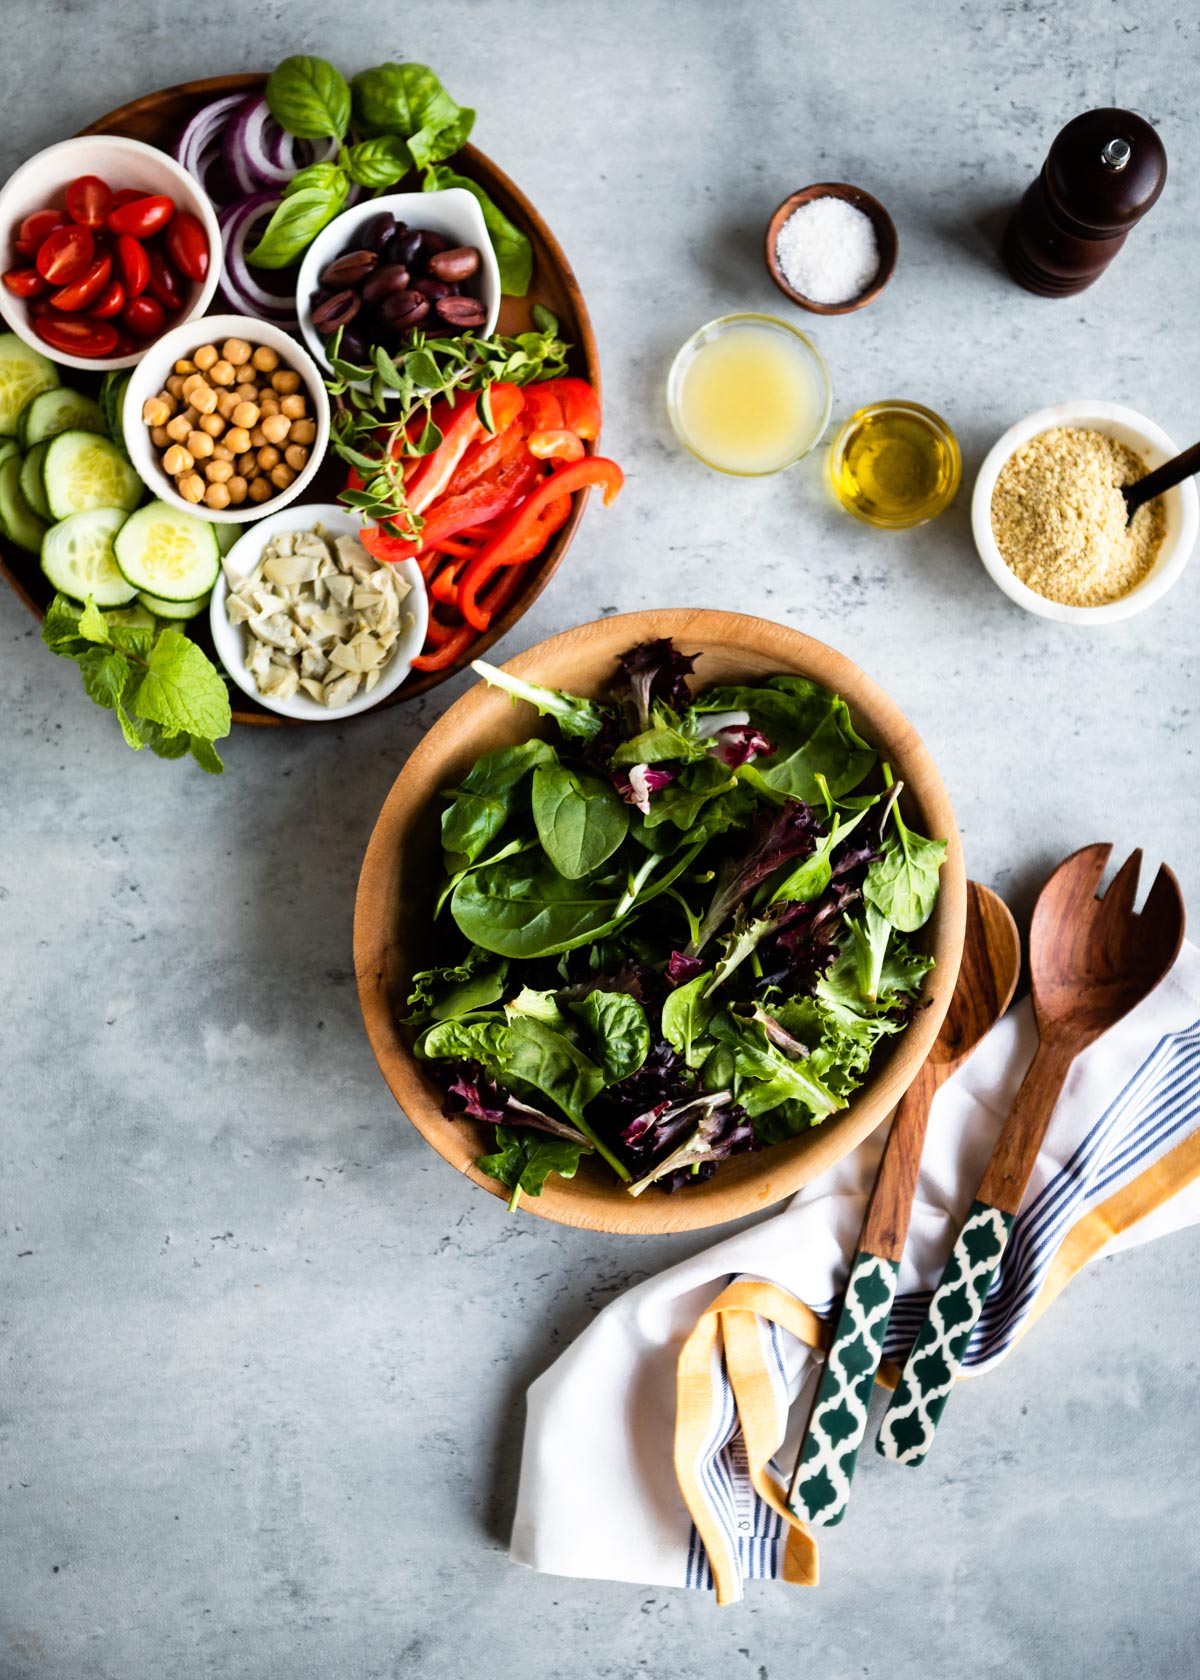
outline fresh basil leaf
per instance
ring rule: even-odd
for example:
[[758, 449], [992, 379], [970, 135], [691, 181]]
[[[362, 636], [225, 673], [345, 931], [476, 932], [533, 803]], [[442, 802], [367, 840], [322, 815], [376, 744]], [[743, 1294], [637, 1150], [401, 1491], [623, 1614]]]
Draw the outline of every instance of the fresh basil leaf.
[[645, 1010], [637, 1000], [626, 993], [596, 990], [569, 1005], [570, 1010], [589, 1030], [596, 1042], [598, 1059], [607, 1084], [612, 1084], [633, 1074], [641, 1068], [650, 1050], [651, 1038]]
[[269, 78], [266, 90], [267, 103], [273, 117], [288, 132], [300, 138], [315, 139], [330, 137], [340, 140], [346, 134], [351, 114], [351, 93], [345, 79], [333, 65], [318, 57], [295, 55], [284, 59]]
[[439, 164], [426, 173], [425, 190], [438, 190], [451, 187], [459, 187], [471, 193], [479, 204], [497, 262], [502, 292], [506, 295], [525, 296], [533, 278], [533, 247], [527, 236], [509, 220], [480, 185], [473, 180]]
[[351, 81], [355, 127], [366, 136], [396, 135], [408, 142], [414, 161], [423, 168], [453, 154], [466, 141], [474, 122], [474, 112], [459, 107], [430, 68], [421, 64], [388, 62], [359, 73]]
[[397, 135], [383, 135], [361, 142], [347, 149], [343, 156], [343, 168], [351, 181], [370, 188], [384, 188], [401, 180], [413, 166], [413, 156], [404, 140]]
[[554, 760], [548, 760], [535, 767], [532, 788], [532, 813], [541, 844], [553, 866], [567, 879], [577, 880], [591, 875], [620, 847], [628, 831], [629, 809], [608, 780], [594, 775], [577, 773]]
[[247, 255], [247, 261], [256, 266], [268, 269], [281, 269], [294, 265], [316, 236], [343, 208], [347, 192], [347, 182], [341, 171], [337, 171], [338, 183], [331, 185], [310, 185], [286, 195], [274, 211], [258, 244]]

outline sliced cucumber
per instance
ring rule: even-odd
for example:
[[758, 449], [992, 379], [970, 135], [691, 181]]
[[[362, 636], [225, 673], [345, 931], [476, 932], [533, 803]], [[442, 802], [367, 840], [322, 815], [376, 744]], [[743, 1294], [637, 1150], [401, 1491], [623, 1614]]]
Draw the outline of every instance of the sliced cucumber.
[[245, 527], [234, 523], [221, 523], [213, 526], [216, 537], [219, 552], [222, 557], [228, 554], [235, 544], [244, 533]]
[[66, 387], [61, 387], [36, 395], [24, 408], [18, 421], [17, 437], [22, 449], [28, 451], [35, 445], [69, 430], [79, 430], [102, 434], [109, 430], [100, 406], [90, 398]]
[[43, 572], [56, 589], [78, 600], [85, 601], [90, 595], [101, 608], [122, 607], [131, 600], [136, 592], [123, 576], [116, 562], [113, 547], [114, 539], [128, 517], [123, 508], [90, 509], [76, 514], [52, 527], [42, 545], [41, 562]]
[[20, 452], [17, 441], [13, 438], [0, 438], [0, 463], [10, 455], [15, 454], [19, 456]]
[[14, 333], [0, 334], [0, 435], [15, 437], [20, 416], [28, 403], [41, 392], [58, 387], [61, 383], [59, 372], [51, 361], [27, 345]]
[[19, 481], [22, 463], [19, 453], [9, 453], [0, 463], [0, 528], [13, 543], [35, 554], [40, 551], [47, 527], [30, 508], [21, 490]]
[[128, 459], [123, 433], [123, 407], [125, 394], [132, 377], [132, 370], [111, 370], [105, 376], [100, 389], [99, 402], [108, 434], [122, 455]]
[[124, 508], [128, 513], [136, 508], [144, 492], [140, 479], [109, 439], [87, 431], [75, 430], [61, 433], [51, 440], [43, 467], [43, 477], [48, 504], [54, 519], [65, 519], [76, 513], [93, 509]]
[[151, 614], [161, 618], [181, 621], [193, 618], [207, 607], [211, 596], [211, 590], [201, 596], [186, 602], [171, 601], [144, 591], [139, 592], [138, 600]]
[[49, 446], [46, 441], [35, 444], [23, 461], [19, 479], [21, 489], [30, 507], [37, 516], [47, 522], [52, 522], [52, 516], [46, 500], [42, 475], [45, 456]]
[[138, 510], [125, 522], [116, 541], [116, 559], [124, 575], [137, 589], [167, 602], [188, 605], [212, 589], [219, 573], [220, 559], [213, 525], [196, 516], [178, 511], [157, 500]]

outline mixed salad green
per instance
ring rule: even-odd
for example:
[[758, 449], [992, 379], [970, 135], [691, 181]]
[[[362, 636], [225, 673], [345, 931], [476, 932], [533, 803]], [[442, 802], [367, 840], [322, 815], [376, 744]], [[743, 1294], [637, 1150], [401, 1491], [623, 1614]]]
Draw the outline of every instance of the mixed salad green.
[[591, 700], [537, 686], [477, 661], [477, 673], [556, 722], [555, 741], [536, 738], [483, 755], [448, 799], [441, 821], [445, 874], [436, 906], [439, 965], [415, 974], [408, 1006], [418, 1054], [445, 1074], [445, 1115], [493, 1124], [496, 1144], [477, 1164], [513, 1194], [539, 1195], [550, 1172], [572, 1177], [583, 1155], [598, 1154], [634, 1196], [653, 1185], [669, 1192], [710, 1177], [721, 1159], [797, 1135], [843, 1108], [865, 1078], [875, 1049], [909, 1023], [932, 960], [911, 940], [934, 912], [947, 843], [918, 835], [901, 816], [900, 784], [854, 727], [843, 699], [799, 675], [689, 691], [693, 659], [661, 639], [625, 653], [609, 700]]

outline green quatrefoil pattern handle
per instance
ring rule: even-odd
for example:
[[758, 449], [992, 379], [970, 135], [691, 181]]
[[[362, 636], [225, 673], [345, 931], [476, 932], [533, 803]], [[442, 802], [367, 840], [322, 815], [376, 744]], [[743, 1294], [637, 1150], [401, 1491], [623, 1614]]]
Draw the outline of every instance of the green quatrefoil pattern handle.
[[877, 1438], [877, 1450], [884, 1456], [907, 1466], [921, 1465], [931, 1447], [938, 1424], [1011, 1233], [1013, 1216], [977, 1200], [965, 1221], [929, 1306], [927, 1317], [906, 1364]]
[[898, 1264], [861, 1250], [855, 1257], [833, 1341], [828, 1354], [789, 1496], [790, 1509], [814, 1524], [831, 1526], [841, 1521], [849, 1501], [856, 1459], [866, 1430], [870, 1401], [897, 1286]]

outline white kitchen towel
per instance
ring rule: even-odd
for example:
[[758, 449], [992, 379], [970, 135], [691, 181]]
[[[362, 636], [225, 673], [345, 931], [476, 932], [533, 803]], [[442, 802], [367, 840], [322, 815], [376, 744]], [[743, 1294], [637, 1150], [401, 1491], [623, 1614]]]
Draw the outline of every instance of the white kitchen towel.
[[[761, 1577], [816, 1583], [816, 1543], [785, 1513], [786, 1478], [811, 1402], [821, 1358], [813, 1349], [844, 1285], [887, 1130], [880, 1131], [770, 1219], [635, 1287], [610, 1305], [531, 1388], [511, 1556], [545, 1573], [715, 1589], [722, 1603], [738, 1598], [744, 1578]], [[992, 1367], [1086, 1262], [1200, 1221], [1200, 951], [1186, 942], [1177, 963], [1156, 992], [1079, 1058], [1072, 1069], [962, 1370], [970, 1378]], [[973, 1057], [936, 1096], [884, 1358], [900, 1362], [909, 1348], [1037, 1042], [1027, 999], [998, 1024]]]

